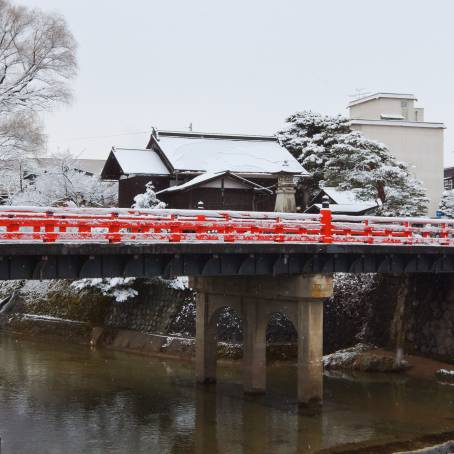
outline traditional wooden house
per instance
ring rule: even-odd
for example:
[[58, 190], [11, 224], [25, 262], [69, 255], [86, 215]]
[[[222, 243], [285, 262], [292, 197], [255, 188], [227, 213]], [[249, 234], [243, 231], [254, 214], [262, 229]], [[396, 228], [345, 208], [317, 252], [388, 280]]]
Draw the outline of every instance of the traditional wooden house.
[[206, 209], [222, 209], [268, 211], [274, 211], [278, 177], [283, 174], [297, 177], [309, 175], [293, 156], [279, 144], [276, 137], [217, 134], [186, 132], [154, 131], [145, 149], [112, 148], [101, 175], [103, 179], [119, 180], [119, 207], [130, 207], [135, 195], [144, 192], [145, 184], [151, 179], [160, 199], [167, 203], [169, 208], [196, 208], [201, 201]]

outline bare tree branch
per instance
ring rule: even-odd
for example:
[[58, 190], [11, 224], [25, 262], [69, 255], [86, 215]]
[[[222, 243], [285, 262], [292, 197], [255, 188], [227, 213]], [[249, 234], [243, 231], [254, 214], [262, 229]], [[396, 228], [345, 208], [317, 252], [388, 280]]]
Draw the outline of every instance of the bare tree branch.
[[[15, 6], [8, 0], [0, 0], [0, 158], [4, 158], [12, 152], [31, 153], [44, 146], [44, 136], [40, 128], [40, 124], [36, 116], [37, 112], [50, 110], [59, 103], [68, 103], [71, 99], [71, 91], [68, 83], [77, 73], [76, 50], [77, 46], [74, 37], [68, 29], [66, 22], [60, 15], [46, 13], [40, 10], [33, 10], [20, 6]], [[29, 128], [28, 132], [22, 128]]]

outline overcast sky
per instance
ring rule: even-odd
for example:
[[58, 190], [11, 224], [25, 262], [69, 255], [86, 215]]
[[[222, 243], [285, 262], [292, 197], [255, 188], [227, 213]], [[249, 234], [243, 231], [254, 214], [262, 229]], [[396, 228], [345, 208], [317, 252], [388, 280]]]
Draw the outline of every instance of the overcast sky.
[[79, 44], [79, 74], [74, 83], [75, 100], [72, 105], [45, 117], [50, 152], [68, 149], [82, 157], [105, 158], [112, 145], [144, 148], [152, 125], [159, 129], [186, 130], [192, 121], [195, 131], [272, 134], [282, 126], [286, 116], [298, 110], [309, 109], [328, 114], [345, 113], [349, 97], [357, 89], [414, 93], [425, 110], [426, 120], [446, 122], [446, 162], [454, 165], [454, 61], [452, 48], [454, 41], [454, 1], [450, 0], [287, 0], [160, 0], [16, 0], [17, 3], [59, 12], [65, 16]]

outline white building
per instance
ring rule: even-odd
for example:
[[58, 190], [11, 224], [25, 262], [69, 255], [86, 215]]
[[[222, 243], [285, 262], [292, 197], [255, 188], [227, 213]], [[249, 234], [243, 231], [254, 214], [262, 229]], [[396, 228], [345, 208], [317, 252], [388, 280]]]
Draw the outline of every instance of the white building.
[[376, 93], [351, 101], [349, 106], [352, 128], [359, 131], [369, 138], [385, 144], [398, 159], [407, 163], [417, 178], [422, 181], [430, 201], [428, 214], [434, 216], [437, 209], [443, 189], [443, 155], [444, 141], [443, 132], [445, 127], [443, 123], [428, 122], [424, 121], [424, 109], [415, 106], [416, 97], [411, 94], [389, 93]]

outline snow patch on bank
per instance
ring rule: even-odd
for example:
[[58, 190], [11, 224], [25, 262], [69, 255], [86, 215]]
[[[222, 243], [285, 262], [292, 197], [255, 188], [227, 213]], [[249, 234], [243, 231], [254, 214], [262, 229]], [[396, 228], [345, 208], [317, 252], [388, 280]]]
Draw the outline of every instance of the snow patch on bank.
[[35, 320], [53, 322], [69, 323], [78, 324], [85, 324], [85, 322], [83, 322], [75, 320], [66, 319], [58, 317], [44, 315], [28, 314], [24, 314], [20, 317], [24, 320]]
[[116, 302], [123, 302], [135, 297], [138, 295], [138, 291], [130, 287], [135, 282], [135, 278], [131, 277], [126, 278], [108, 278], [82, 279], [71, 283], [71, 287], [80, 292], [86, 289], [94, 288], [100, 290], [104, 296], [110, 296], [114, 298]]
[[362, 353], [373, 349], [377, 347], [368, 344], [360, 343], [353, 347], [341, 350], [328, 355], [323, 356], [323, 364], [325, 369], [333, 369], [342, 368], [348, 365], [351, 365], [356, 358]]
[[186, 276], [179, 276], [169, 281], [168, 282], [169, 287], [176, 290], [184, 290], [189, 288], [189, 278]]

